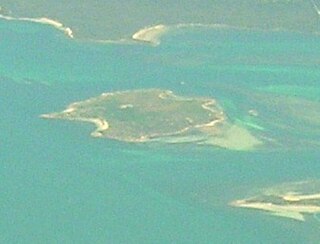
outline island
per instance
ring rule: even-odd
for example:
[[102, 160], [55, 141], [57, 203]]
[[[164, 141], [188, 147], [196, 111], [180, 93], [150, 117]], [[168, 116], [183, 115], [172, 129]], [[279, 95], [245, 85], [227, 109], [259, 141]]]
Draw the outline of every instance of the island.
[[153, 89], [143, 89], [139, 90], [133, 90], [103, 93], [96, 97], [70, 104], [66, 109], [61, 112], [45, 114], [41, 115], [42, 118], [53, 119], [60, 119], [95, 123], [96, 129], [90, 134], [95, 137], [109, 138], [127, 142], [149, 142], [153, 141], [171, 143], [194, 142], [198, 144], [209, 144], [231, 149], [240, 150], [244, 150], [251, 149], [258, 145], [262, 144], [260, 140], [256, 138], [246, 129], [231, 123], [220, 106], [214, 99], [208, 98], [202, 98], [177, 96], [171, 90]]

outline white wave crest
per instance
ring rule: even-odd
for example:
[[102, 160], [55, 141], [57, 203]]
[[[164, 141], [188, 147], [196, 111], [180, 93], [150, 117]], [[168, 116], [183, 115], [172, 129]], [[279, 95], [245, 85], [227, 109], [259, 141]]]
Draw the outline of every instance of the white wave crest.
[[[5, 15], [0, 14], [0, 18], [3, 19], [11, 21], [25, 21], [30, 22], [43, 24], [52, 26], [57, 29], [63, 32], [70, 38], [74, 38], [73, 32], [71, 28], [65, 26], [61, 23], [58, 21], [50, 19], [45, 17], [37, 18], [18, 17], [13, 17]], [[0, 6], [0, 10], [1, 12], [1, 8]]]

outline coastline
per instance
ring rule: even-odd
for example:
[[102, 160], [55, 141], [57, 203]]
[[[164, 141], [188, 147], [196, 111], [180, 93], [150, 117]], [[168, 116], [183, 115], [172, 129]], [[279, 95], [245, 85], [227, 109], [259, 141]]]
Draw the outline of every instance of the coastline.
[[269, 32], [288, 32], [301, 34], [305, 34], [307, 33], [318, 36], [320, 33], [316, 31], [312, 32], [302, 32], [304, 31], [285, 29], [280, 27], [274, 28], [267, 28], [239, 26], [221, 23], [196, 23], [192, 22], [188, 23], [182, 23], [166, 24], [158, 23], [160, 24], [146, 26], [138, 29], [131, 34], [125, 35], [118, 38], [113, 39], [109, 39], [79, 38], [74, 31], [72, 26], [67, 26], [63, 23], [56, 19], [52, 19], [44, 16], [39, 18], [25, 17], [14, 17], [3, 13], [3, 10], [0, 5], [0, 19], [11, 21], [22, 21], [41, 24], [50, 26], [65, 34], [68, 38], [73, 39], [80, 39], [86, 41], [99, 43], [104, 44], [120, 44], [124, 45], [145, 44], [155, 47], [160, 46], [162, 36], [173, 30], [196, 28], [223, 29], [239, 30], [246, 31]]
[[[161, 24], [153, 26], [147, 27], [138, 30], [132, 34], [129, 40], [125, 38], [121, 38], [118, 40], [90, 40], [98, 43], [107, 44], [136, 44], [137, 42], [151, 44], [149, 45], [156, 46], [160, 44], [160, 38], [169, 28], [169, 27]], [[36, 23], [50, 26], [57, 29], [63, 33], [69, 38], [74, 39], [75, 37], [74, 31], [69, 27], [65, 26], [64, 24], [57, 20], [52, 19], [45, 17], [36, 18], [22, 17], [14, 17], [2, 14], [1, 13], [1, 5], [0, 7], [0, 19], [11, 21], [22, 21]]]
[[45, 17], [37, 18], [29, 18], [25, 17], [17, 18], [0, 14], [0, 19], [2, 19], [10, 21], [23, 21], [37, 23], [51, 26], [61, 31], [67, 36], [72, 39], [74, 38], [74, 35], [72, 29], [69, 27], [64, 26], [62, 23], [56, 20], [50, 19]]
[[[72, 103], [64, 110], [62, 112], [49, 114], [44, 114], [40, 116], [41, 118], [60, 119], [88, 122], [95, 124], [96, 128], [90, 135], [94, 137], [106, 137], [110, 139], [114, 139], [129, 142], [138, 142], [155, 141], [164, 137], [164, 141], [168, 140], [180, 141], [177, 137], [181, 136], [184, 140], [190, 136], [184, 133], [197, 129], [202, 136], [193, 141], [200, 145], [213, 145], [221, 148], [225, 148], [233, 150], [251, 150], [264, 143], [254, 136], [247, 130], [234, 124], [230, 124], [224, 112], [217, 103], [215, 99], [201, 98], [186, 98], [176, 95], [170, 90], [166, 90], [162, 91], [155, 88], [150, 91], [159, 91], [158, 99], [181, 100], [189, 101], [193, 99], [196, 99], [200, 106], [211, 118], [210, 120], [202, 122], [203, 123], [194, 124], [192, 119], [188, 117], [184, 118], [190, 123], [175, 131], [163, 133], [154, 132], [148, 135], [143, 135], [139, 138], [130, 136], [124, 139], [115, 138], [112, 134], [106, 135], [105, 131], [109, 129], [108, 121], [100, 117], [82, 117], [77, 114], [77, 106], [83, 104], [87, 104], [103, 98], [117, 94], [121, 94], [128, 91], [106, 92], [97, 97], [90, 98], [86, 100]], [[120, 110], [132, 107], [135, 105], [126, 103], [119, 106]], [[239, 144], [239, 135], [243, 136], [243, 140]]]
[[[63, 117], [63, 119], [73, 121], [77, 121], [93, 123], [96, 127], [96, 128], [91, 134], [91, 136], [96, 137], [102, 137], [104, 132], [109, 129], [109, 124], [106, 120], [98, 118], [85, 118], [79, 117], [73, 118]], [[43, 114], [39, 116], [40, 118], [49, 119], [60, 119], [60, 116], [56, 116], [55, 114]], [[74, 108], [70, 107], [63, 111], [64, 114], [69, 113], [75, 110]]]
[[160, 37], [168, 31], [169, 27], [161, 24], [153, 26], [143, 28], [134, 33], [131, 38], [136, 41], [145, 42], [150, 44], [156, 46], [160, 44]]

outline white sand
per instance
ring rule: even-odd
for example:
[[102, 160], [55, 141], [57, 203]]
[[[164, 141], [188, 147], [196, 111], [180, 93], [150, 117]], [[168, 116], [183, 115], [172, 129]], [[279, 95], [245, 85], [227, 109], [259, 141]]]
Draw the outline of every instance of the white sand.
[[66, 27], [61, 23], [58, 21], [50, 19], [45, 17], [39, 18], [29, 18], [23, 17], [17, 18], [19, 17], [14, 17], [3, 15], [0, 14], [0, 18], [11, 21], [24, 21], [37, 23], [44, 24], [52, 26], [57, 29], [63, 32], [70, 38], [74, 38], [73, 32], [72, 32], [71, 28], [67, 27]]
[[160, 44], [160, 38], [167, 30], [169, 28], [164, 25], [155, 25], [157, 26], [147, 27], [142, 29], [138, 31], [132, 35], [132, 39], [139, 41], [147, 42], [155, 46]]
[[[268, 202], [247, 202], [247, 200], [236, 200], [238, 201], [231, 202], [230, 205], [232, 206], [244, 208], [248, 208], [270, 212], [273, 215], [282, 217], [291, 218], [296, 220], [303, 221], [305, 220], [303, 214], [309, 214], [320, 213], [320, 206], [308, 204], [310, 205], [308, 205], [296, 203], [297, 204], [283, 205], [279, 205]], [[318, 198], [320, 194], [316, 194], [316, 198]]]
[[119, 108], [122, 109], [133, 108], [133, 105], [131, 104], [123, 104], [122, 106], [121, 104]]
[[316, 193], [318, 194], [302, 195], [288, 194], [281, 197], [286, 201], [293, 202], [297, 202], [303, 200], [313, 200], [320, 199], [320, 193]]

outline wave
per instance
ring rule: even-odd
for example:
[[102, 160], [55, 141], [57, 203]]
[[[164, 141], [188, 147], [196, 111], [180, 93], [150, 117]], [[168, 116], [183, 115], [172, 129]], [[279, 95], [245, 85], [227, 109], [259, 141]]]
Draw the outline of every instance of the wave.
[[[14, 17], [1, 14], [0, 15], [0, 19], [2, 19], [10, 21], [24, 21], [42, 24], [53, 26], [55, 28], [61, 31], [70, 38], [74, 38], [73, 32], [71, 28], [65, 26], [60, 22], [56, 20], [51, 19], [44, 17], [37, 18], [19, 17]], [[1, 12], [1, 8], [0, 6], [0, 10]]]

